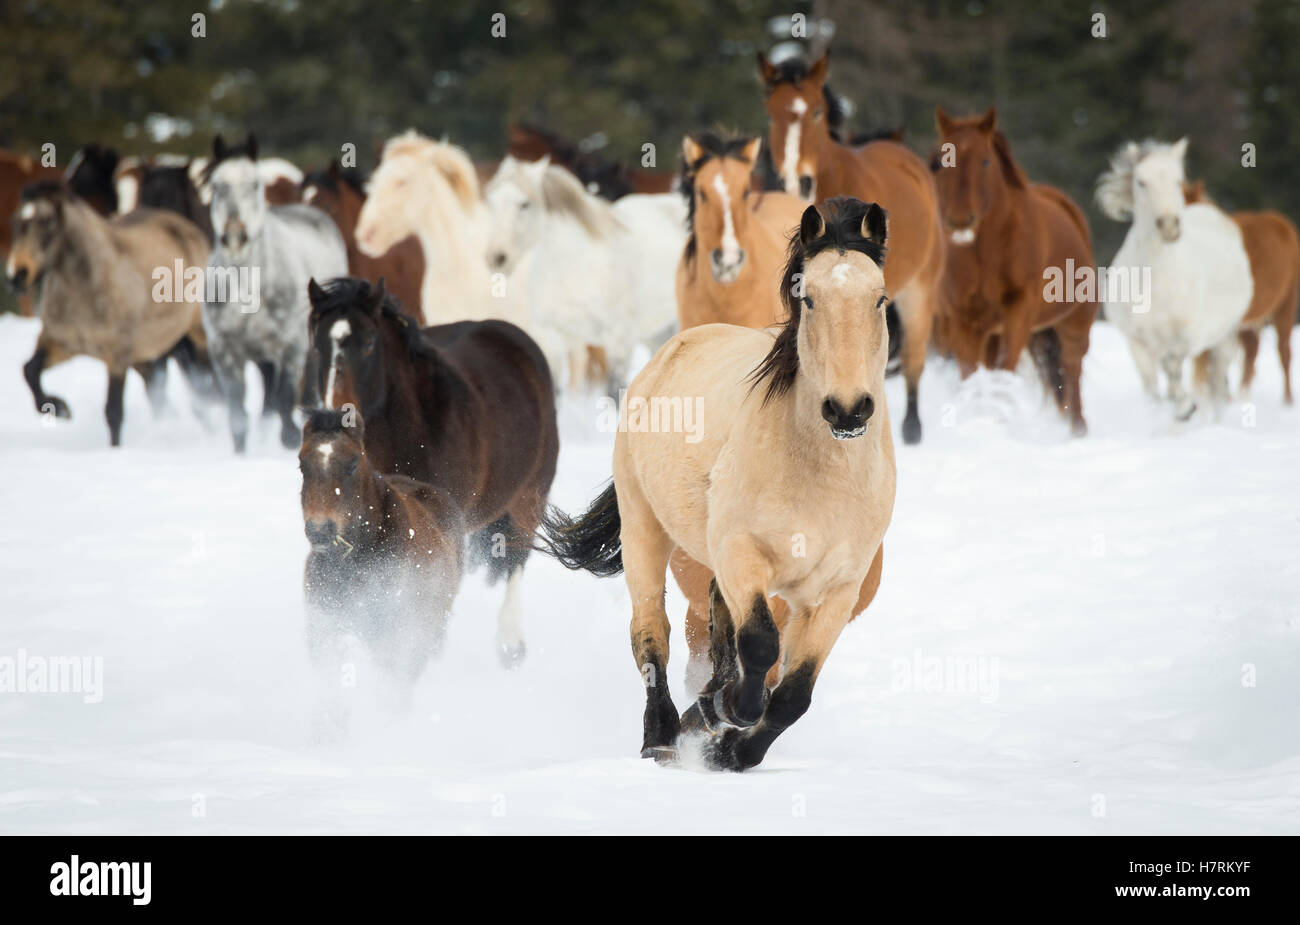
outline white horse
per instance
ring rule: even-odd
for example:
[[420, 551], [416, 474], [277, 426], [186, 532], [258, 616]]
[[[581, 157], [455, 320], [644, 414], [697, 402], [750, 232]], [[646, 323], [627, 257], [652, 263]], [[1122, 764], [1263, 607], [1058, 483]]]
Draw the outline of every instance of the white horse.
[[651, 353], [676, 331], [675, 268], [686, 240], [686, 207], [677, 194], [633, 194], [611, 203], [587, 191], [569, 171], [550, 164], [548, 158], [529, 163], [507, 156], [487, 186], [486, 197], [493, 221], [486, 251], [490, 271], [507, 275], [508, 283], [526, 302], [531, 331], [547, 351], [553, 367], [566, 355], [581, 355], [588, 343], [604, 347], [609, 360], [611, 388], [627, 384], [636, 346], [645, 345]]
[[[1185, 204], [1183, 185], [1187, 138], [1174, 143], [1126, 142], [1112, 158], [1110, 169], [1099, 178], [1096, 198], [1103, 212], [1113, 219], [1133, 222], [1112, 264], [1109, 283], [1101, 288], [1106, 318], [1126, 336], [1146, 393], [1158, 399], [1157, 370], [1162, 369], [1167, 379], [1167, 395], [1181, 420], [1191, 416], [1196, 406], [1184, 384], [1184, 361], [1204, 351], [1210, 351], [1209, 390], [1216, 407], [1228, 398], [1227, 367], [1235, 351], [1236, 333], [1253, 295], [1253, 281], [1240, 230], [1228, 215], [1208, 203]], [[1124, 296], [1116, 294], [1115, 280], [1127, 272], [1130, 283]], [[1150, 284], [1142, 286], [1148, 270]]]
[[423, 249], [426, 269], [421, 286], [422, 306], [429, 324], [498, 318], [518, 323], [522, 320], [513, 300], [493, 287], [484, 256], [490, 219], [481, 197], [477, 175], [471, 160], [461, 148], [421, 136], [412, 130], [386, 142], [380, 164], [369, 181], [366, 201], [358, 217], [354, 238], [362, 252], [378, 258], [407, 236], [416, 235]]

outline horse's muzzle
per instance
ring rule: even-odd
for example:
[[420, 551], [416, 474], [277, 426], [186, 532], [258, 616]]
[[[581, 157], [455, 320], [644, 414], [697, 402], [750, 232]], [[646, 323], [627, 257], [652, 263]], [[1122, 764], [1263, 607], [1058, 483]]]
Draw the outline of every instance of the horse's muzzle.
[[12, 275], [7, 278], [8, 285], [12, 292], [17, 293], [21, 293], [25, 291], [28, 281], [28, 271], [25, 267], [19, 269]]
[[867, 422], [874, 412], [874, 399], [868, 394], [863, 393], [851, 408], [847, 409], [835, 398], [829, 397], [824, 400], [821, 409], [822, 415], [829, 425], [833, 437], [840, 440], [849, 440], [865, 434]]
[[710, 254], [710, 262], [712, 274], [717, 282], [726, 284], [734, 282], [738, 277], [746, 260], [746, 253], [743, 249], [738, 251], [736, 256], [729, 260], [725, 258], [722, 250], [714, 248]]
[[322, 552], [327, 551], [335, 547], [338, 534], [336, 524], [332, 521], [324, 521], [306, 520], [305, 525], [305, 533], [314, 551]]
[[1175, 215], [1167, 215], [1156, 218], [1156, 224], [1157, 228], [1160, 233], [1163, 240], [1167, 243], [1172, 243], [1177, 241], [1181, 235], [1181, 221], [1179, 216]]

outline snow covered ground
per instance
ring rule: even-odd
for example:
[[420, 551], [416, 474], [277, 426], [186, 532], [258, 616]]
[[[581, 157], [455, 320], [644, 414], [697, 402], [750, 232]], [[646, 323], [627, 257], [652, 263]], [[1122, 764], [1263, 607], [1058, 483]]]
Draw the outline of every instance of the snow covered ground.
[[[363, 665], [351, 738], [336, 746], [309, 745], [310, 676], [301, 635], [303, 539], [295, 459], [264, 432], [246, 459], [234, 459], [223, 428], [208, 434], [189, 413], [186, 386], [173, 376], [171, 417], [155, 422], [138, 379], [129, 383], [123, 450], [107, 449], [103, 367], [83, 358], [46, 373], [47, 389], [68, 399], [76, 418], [48, 426], [32, 408], [19, 368], [34, 345], [35, 322], [0, 318], [0, 655], [102, 657], [102, 701], [74, 693], [0, 693], [0, 833], [465, 832], [1300, 833], [1300, 411], [1282, 408], [1274, 343], [1265, 336], [1254, 408], [1234, 403], [1220, 420], [1177, 427], [1143, 399], [1123, 341], [1099, 324], [1084, 372], [1089, 438], [1071, 441], [1034, 382], [984, 372], [962, 384], [953, 369], [934, 362], [922, 386], [925, 444], [898, 448], [899, 491], [877, 603], [840, 638], [805, 718], [777, 742], [763, 766], [742, 776], [663, 768], [638, 758], [642, 689], [627, 643], [628, 604], [622, 579], [597, 580], [535, 557], [526, 574], [528, 661], [514, 674], [499, 669], [492, 645], [500, 591], [471, 576], [457, 601], [447, 651], [422, 679], [411, 712], [394, 716], [369, 699]], [[572, 510], [608, 477], [611, 436], [597, 432], [594, 410], [572, 402], [562, 409], [563, 450], [553, 500]], [[674, 696], [684, 709], [680, 595], [672, 591]], [[902, 383], [891, 381], [888, 396], [898, 426]]]

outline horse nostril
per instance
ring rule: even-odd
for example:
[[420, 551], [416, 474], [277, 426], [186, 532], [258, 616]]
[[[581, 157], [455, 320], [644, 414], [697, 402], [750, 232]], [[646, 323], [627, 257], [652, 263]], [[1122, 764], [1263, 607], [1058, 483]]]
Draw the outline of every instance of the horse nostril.
[[506, 262], [506, 255], [502, 252], [495, 252], [491, 258], [491, 263], [493, 267], [500, 268], [504, 266]]
[[28, 272], [26, 268], [21, 268], [14, 273], [9, 279], [10, 286], [14, 289], [20, 291], [24, 288], [27, 280]]
[[722, 263], [722, 252], [720, 248], [715, 248], [710, 253], [710, 259], [715, 266], [720, 266]]
[[821, 412], [822, 416], [826, 422], [832, 425], [838, 425], [843, 417], [843, 412], [837, 402], [830, 398], [826, 398], [823, 402], [821, 408]]
[[874, 399], [868, 394], [864, 394], [855, 405], [851, 415], [865, 422], [871, 418], [874, 412]]

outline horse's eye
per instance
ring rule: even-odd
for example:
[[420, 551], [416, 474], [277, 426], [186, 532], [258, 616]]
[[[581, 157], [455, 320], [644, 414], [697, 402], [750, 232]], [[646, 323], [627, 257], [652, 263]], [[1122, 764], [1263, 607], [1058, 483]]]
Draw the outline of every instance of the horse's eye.
[[987, 158], [985, 158], [982, 163], [982, 167], [988, 167], [991, 161]]
[[812, 297], [809, 295], [805, 294], [804, 298], [804, 302], [807, 309], [811, 310], [815, 308]]
[[701, 202], [707, 202], [707, 196], [704, 190], [702, 188], [698, 190], [699, 198]]
[[887, 301], [887, 295], [882, 295], [876, 304], [876, 308], [880, 308], [884, 306]]
[[530, 201], [524, 200], [520, 205], [520, 211], [525, 211], [529, 209], [531, 205]]

